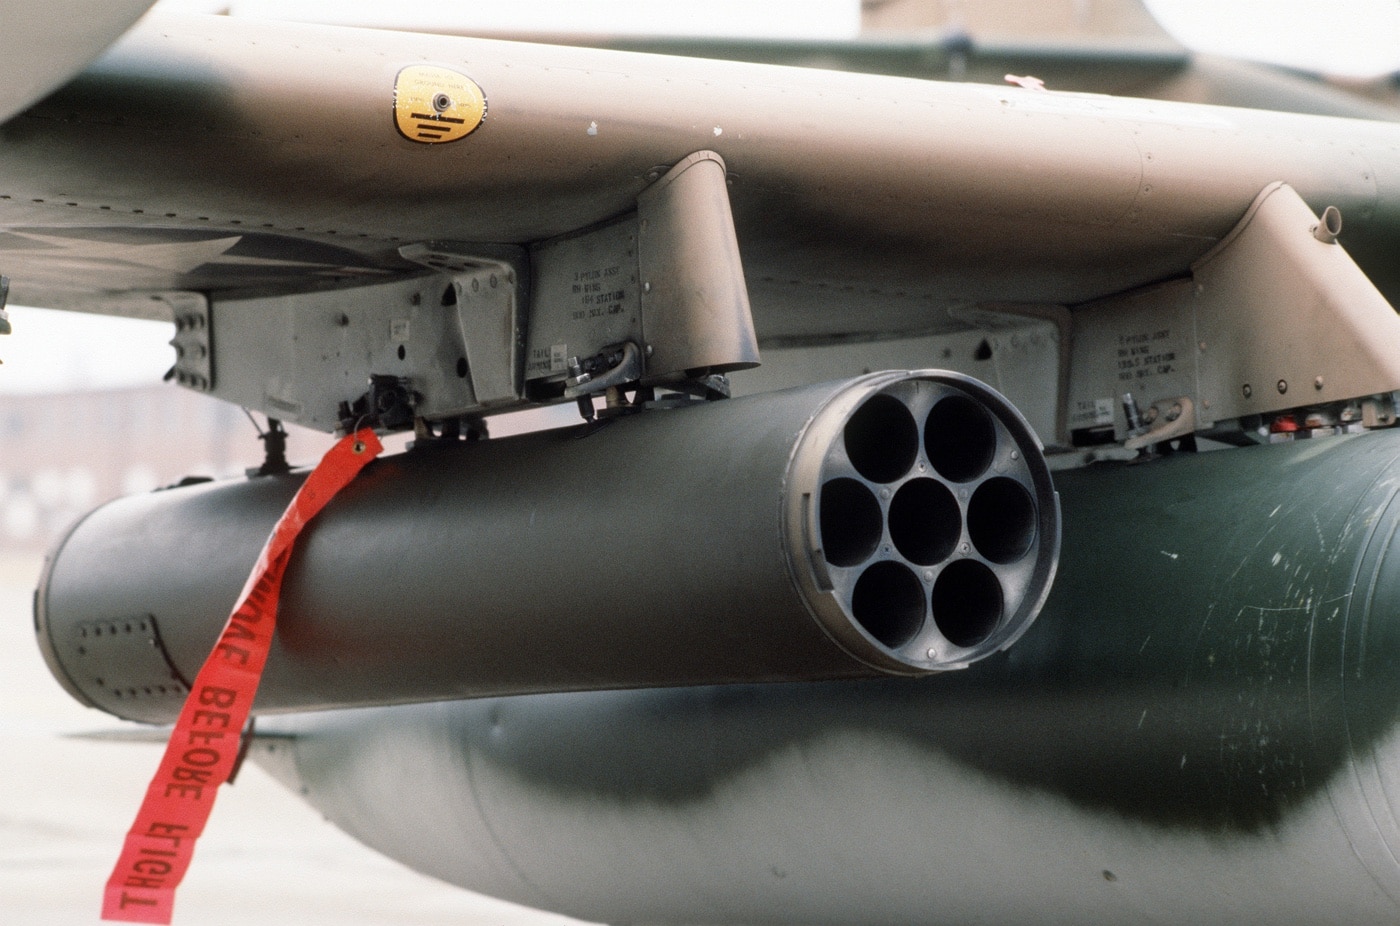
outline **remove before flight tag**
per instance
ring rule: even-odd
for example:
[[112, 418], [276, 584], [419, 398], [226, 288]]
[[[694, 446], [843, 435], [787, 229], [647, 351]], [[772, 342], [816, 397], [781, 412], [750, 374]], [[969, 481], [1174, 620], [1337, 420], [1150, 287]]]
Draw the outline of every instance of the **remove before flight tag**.
[[278, 521], [209, 657], [198, 672], [104, 893], [103, 920], [159, 924], [171, 923], [175, 891], [189, 866], [197, 840], [209, 818], [219, 786], [227, 781], [236, 764], [241, 738], [272, 643], [282, 581], [297, 536], [310, 520], [383, 449], [373, 431], [366, 428], [339, 441], [312, 471]]

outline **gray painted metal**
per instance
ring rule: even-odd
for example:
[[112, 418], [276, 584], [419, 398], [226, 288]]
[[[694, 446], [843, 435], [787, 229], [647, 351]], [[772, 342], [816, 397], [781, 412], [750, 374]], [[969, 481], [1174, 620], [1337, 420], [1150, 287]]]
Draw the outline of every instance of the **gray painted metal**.
[[341, 426], [342, 403], [349, 405], [365, 394], [372, 374], [401, 377], [413, 385], [415, 415], [435, 419], [480, 412], [489, 405], [519, 404], [519, 358], [524, 322], [518, 315], [517, 276], [514, 266], [502, 262], [450, 274], [421, 275], [354, 289], [216, 302], [211, 307], [214, 396], [283, 420], [329, 432]]
[[[596, 228], [537, 244], [529, 251], [465, 246], [460, 254], [450, 245], [401, 247], [400, 254], [437, 271], [346, 289], [214, 301], [204, 345], [187, 345], [191, 314], [177, 313], [177, 382], [289, 422], [334, 431], [374, 377], [394, 377], [412, 391], [413, 416], [431, 421], [502, 411], [541, 401], [573, 399], [624, 383], [669, 384], [758, 366], [758, 351], [727, 194], [723, 161], [710, 151], [691, 154], [643, 192], [631, 214]], [[632, 357], [635, 363], [606, 376], [612, 354]], [[208, 335], [217, 347], [211, 375]], [[192, 358], [204, 361], [204, 369], [186, 369]]]
[[[990, 389], [957, 373], [895, 372], [679, 409], [652, 409], [577, 428], [498, 441], [427, 447], [374, 463], [300, 539], [283, 590], [277, 639], [257, 699], [257, 711], [270, 712], [528, 692], [923, 673], [961, 667], [1011, 644], [1034, 619], [1053, 579], [1058, 543], [1058, 504], [1034, 436], [1014, 409]], [[259, 549], [301, 478], [292, 474], [169, 490], [110, 503], [78, 523], [50, 560], [36, 602], [36, 627], [52, 671], [77, 699], [130, 719], [166, 722], [178, 711], [177, 682], [191, 679], [214, 644]], [[105, 662], [84, 631], [97, 621], [155, 626], [172, 669], [154, 658], [144, 681]]]
[[1192, 277], [1122, 294], [1077, 308], [1070, 374], [1070, 428], [1110, 427], [1119, 441], [1129, 435], [1118, 395], [1131, 391], [1144, 406], [1192, 401], [1196, 431], [1223, 420], [1387, 393], [1400, 388], [1400, 359], [1393, 346], [1400, 342], [1400, 318], [1301, 198], [1284, 183], [1266, 186], [1232, 233], [1192, 267]]
[[1102, 465], [1057, 476], [1066, 518], [1060, 578], [1042, 616], [1017, 646], [966, 671], [927, 678], [545, 695], [272, 718], [263, 727], [296, 738], [260, 746], [253, 754], [337, 824], [380, 851], [452, 883], [590, 920], [639, 923], [1393, 923], [1400, 915], [1400, 561], [1400, 432], [1380, 433], [1161, 459], [1137, 466]]
[[1061, 431], [1056, 416], [1064, 401], [1059, 386], [1062, 371], [1067, 373], [1070, 365], [1061, 357], [1069, 352], [1069, 311], [1045, 306], [1045, 318], [1020, 317], [1007, 313], [969, 313], [964, 318], [972, 330], [929, 337], [846, 342], [794, 347], [764, 345], [762, 367], [729, 375], [735, 396], [796, 386], [808, 382], [859, 375], [868, 370], [913, 369], [934, 363], [941, 369], [956, 370], [988, 384], [1010, 400], [1045, 444], [1054, 444]]

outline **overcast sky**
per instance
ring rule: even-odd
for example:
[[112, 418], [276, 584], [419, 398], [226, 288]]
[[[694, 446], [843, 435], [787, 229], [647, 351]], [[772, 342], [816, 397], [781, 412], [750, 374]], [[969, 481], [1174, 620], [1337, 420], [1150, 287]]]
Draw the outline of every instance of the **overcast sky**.
[[[668, 3], [661, 0], [481, 0], [455, 5], [439, 0], [400, 0], [360, 5], [354, 0], [231, 0], [237, 13], [297, 13], [330, 21], [358, 10], [391, 10], [395, 16], [431, 18], [454, 14], [464, 24], [468, 13], [482, 28], [626, 31], [649, 33], [781, 35], [834, 38], [855, 34], [859, 23], [859, 0], [709, 0], [701, 4]], [[1207, 52], [1281, 62], [1332, 73], [1369, 75], [1400, 70], [1400, 0], [1146, 0], [1163, 25], [1184, 43]], [[156, 382], [172, 362], [168, 325], [11, 307], [16, 334], [0, 340], [0, 393], [57, 391]], [[230, 0], [167, 0], [167, 4], [194, 10], [230, 6]]]

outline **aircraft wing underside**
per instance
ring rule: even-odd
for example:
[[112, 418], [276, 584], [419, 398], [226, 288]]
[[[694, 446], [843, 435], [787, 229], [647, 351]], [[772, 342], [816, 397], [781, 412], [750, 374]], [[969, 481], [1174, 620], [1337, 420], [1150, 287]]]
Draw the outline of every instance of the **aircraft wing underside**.
[[[722, 170], [729, 214], [713, 220], [738, 242], [740, 259], [715, 286], [745, 289], [758, 343], [769, 349], [973, 334], [970, 351], [983, 359], [998, 330], [1018, 328], [1045, 349], [1012, 365], [1055, 368], [1058, 385], [1038, 374], [1020, 393], [1065, 393], [1070, 363], [1061, 363], [1074, 308], [1193, 275], [1193, 264], [1233, 231], [1269, 184], [1286, 181], [1315, 212], [1336, 205], [1346, 222], [1343, 244], [1383, 293], [1397, 285], [1389, 250], [1400, 231], [1399, 174], [1392, 155], [1400, 131], [1382, 124], [694, 60], [581, 49], [199, 17], [153, 17], [74, 82], [0, 128], [0, 263], [18, 303], [167, 318], [219, 312], [213, 359], [184, 368], [181, 382], [317, 428], [334, 427], [336, 405], [357, 395], [292, 395], [300, 385], [344, 372], [310, 370], [304, 357], [273, 358], [250, 372], [229, 350], [249, 337], [309, 328], [295, 295], [319, 292], [317, 314], [345, 305], [354, 349], [372, 357], [360, 374], [424, 374], [413, 365], [384, 366], [412, 325], [352, 339], [359, 322], [395, 313], [384, 304], [416, 286], [434, 303], [473, 272], [515, 279], [488, 332], [434, 332], [428, 350], [458, 357], [496, 382], [429, 401], [429, 417], [502, 408], [557, 392], [565, 357], [593, 357], [647, 328], [649, 269], [626, 251], [646, 192], [689, 156], [708, 151]], [[407, 73], [473, 86], [484, 102], [471, 131], [448, 141], [433, 126], [416, 138], [394, 112]], [[1065, 439], [1067, 405], [1032, 421], [1048, 441]], [[674, 358], [675, 370], [745, 365], [739, 356]], [[620, 309], [628, 323], [577, 326], [575, 316]], [[1170, 349], [1180, 355], [1192, 341], [1178, 322]], [[428, 61], [440, 71], [404, 71]], [[968, 354], [962, 341], [939, 348]]]

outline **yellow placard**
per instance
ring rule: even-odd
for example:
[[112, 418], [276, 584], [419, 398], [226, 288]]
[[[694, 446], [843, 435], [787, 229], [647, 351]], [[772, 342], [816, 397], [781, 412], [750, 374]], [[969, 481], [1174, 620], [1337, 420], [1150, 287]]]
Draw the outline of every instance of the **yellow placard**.
[[395, 125], [401, 135], [411, 141], [427, 144], [439, 144], [461, 139], [480, 127], [486, 115], [487, 103], [483, 91], [473, 80], [455, 71], [442, 67], [427, 65], [415, 65], [401, 69], [395, 81], [394, 108]]

